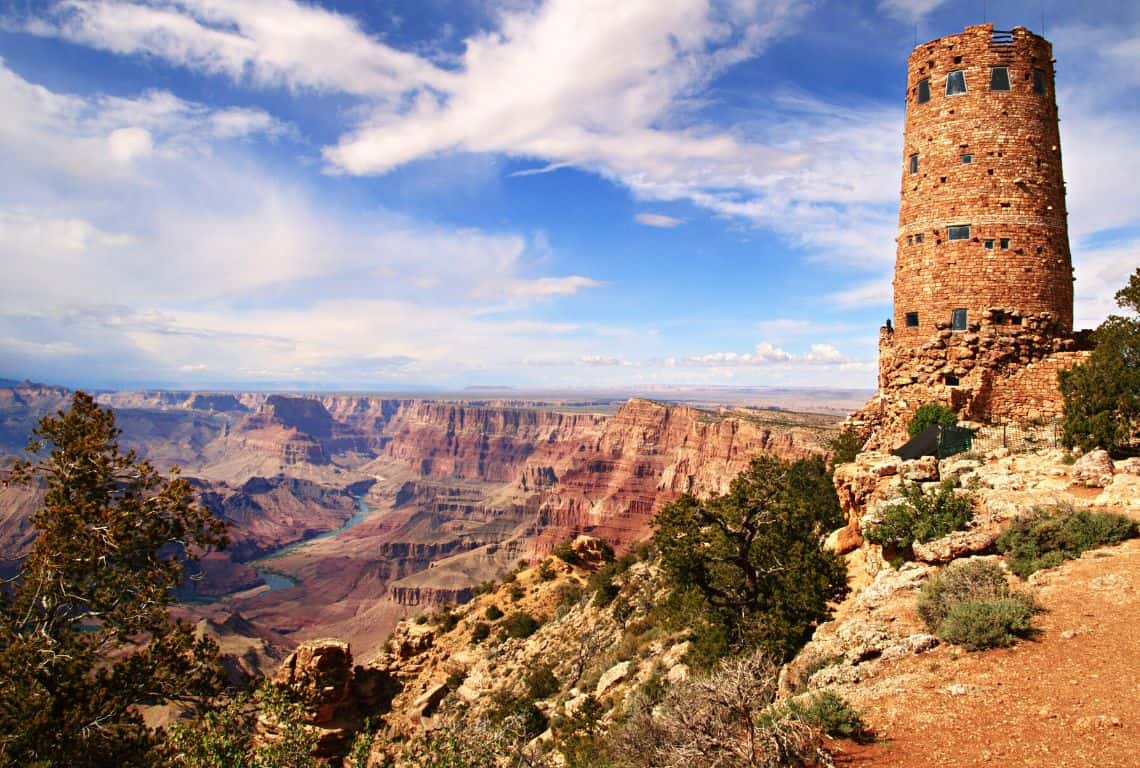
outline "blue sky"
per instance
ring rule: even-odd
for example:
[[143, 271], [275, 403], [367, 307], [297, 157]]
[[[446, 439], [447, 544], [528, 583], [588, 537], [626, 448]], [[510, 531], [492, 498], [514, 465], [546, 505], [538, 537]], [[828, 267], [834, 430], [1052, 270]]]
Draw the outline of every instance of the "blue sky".
[[[981, 1], [603, 0], [324, 0], [0, 0], [0, 375], [90, 386], [284, 386], [359, 389], [500, 385], [647, 390], [690, 384], [874, 387], [877, 328], [888, 315], [901, 156], [905, 60], [913, 44], [984, 21]], [[1140, 261], [1140, 5], [1014, 0], [990, 5], [988, 21], [1045, 30], [1055, 45], [1079, 325], [1092, 327], [1112, 309], [1111, 296]]]

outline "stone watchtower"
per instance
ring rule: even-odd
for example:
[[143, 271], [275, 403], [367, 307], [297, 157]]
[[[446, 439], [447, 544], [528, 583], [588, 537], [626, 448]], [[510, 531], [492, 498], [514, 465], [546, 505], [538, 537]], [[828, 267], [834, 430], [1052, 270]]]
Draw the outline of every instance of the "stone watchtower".
[[1055, 372], [1076, 362], [1072, 354], [1057, 354], [1073, 349], [1073, 274], [1069, 245], [1051, 43], [1024, 28], [1002, 31], [983, 24], [918, 46], [909, 57], [893, 321], [881, 331], [879, 409], [893, 439], [899, 421], [924, 402], [945, 402], [966, 419], [982, 420], [1049, 417], [1061, 410]]

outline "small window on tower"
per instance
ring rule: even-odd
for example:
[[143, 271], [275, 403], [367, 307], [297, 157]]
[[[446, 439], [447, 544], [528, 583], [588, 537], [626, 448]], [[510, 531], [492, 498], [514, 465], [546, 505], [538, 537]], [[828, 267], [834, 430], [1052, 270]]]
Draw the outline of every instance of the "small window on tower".
[[962, 95], [966, 93], [967, 89], [964, 70], [956, 70], [951, 72], [947, 75], [946, 96]]
[[988, 250], [993, 250], [995, 244], [993, 239], [985, 239], [984, 242], [984, 248]]
[[968, 240], [970, 237], [970, 225], [958, 225], [948, 227], [947, 234], [948, 240]]
[[1004, 250], [1009, 249], [1010, 245], [1010, 239], [1006, 238], [1001, 238], [999, 242], [1000, 248]]
[[919, 316], [918, 312], [909, 312], [905, 314], [905, 327], [919, 327]]
[[945, 384], [949, 386], [959, 386], [960, 381], [959, 377], [952, 375], [946, 375], [944, 379]]
[[997, 325], [1002, 325], [1006, 324], [1007, 319], [1004, 311], [995, 311], [992, 313], [993, 323]]
[[972, 164], [973, 158], [973, 154], [961, 154], [960, 159], [962, 164]]
[[1011, 91], [1011, 85], [1008, 68], [1006, 67], [993, 67], [991, 70], [991, 90], [996, 91]]
[[916, 101], [920, 104], [930, 101], [931, 94], [929, 78], [924, 78], [918, 82], [917, 89], [917, 94]]
[[952, 310], [951, 326], [951, 330], [956, 331], [964, 331], [967, 327], [967, 310], [964, 308], [961, 308]]
[[1034, 92], [1040, 95], [1046, 95], [1046, 81], [1045, 72], [1040, 69], [1035, 69], [1033, 73], [1033, 86]]
[[907, 239], [907, 245], [913, 245], [913, 236], [908, 234]]
[[915, 174], [918, 172], [919, 164], [919, 157], [918, 153], [914, 153], [909, 156], [908, 163], [909, 174]]
[[919, 244], [923, 243], [924, 239], [924, 233], [916, 233], [914, 236], [914, 240], [915, 244]]

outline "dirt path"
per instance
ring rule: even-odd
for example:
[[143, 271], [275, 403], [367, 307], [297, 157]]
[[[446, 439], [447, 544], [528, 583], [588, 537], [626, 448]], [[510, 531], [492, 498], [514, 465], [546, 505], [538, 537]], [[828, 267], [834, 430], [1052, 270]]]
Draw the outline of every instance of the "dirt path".
[[945, 646], [925, 655], [907, 658], [850, 697], [883, 740], [870, 746], [844, 745], [838, 765], [913, 768], [987, 766], [1049, 768], [1067, 767], [1134, 768], [1140, 765], [1140, 541], [1135, 540], [1118, 547], [1102, 550], [1034, 577], [1035, 588], [1046, 611], [1034, 621], [1041, 631], [1037, 639], [1011, 648], [972, 654]]

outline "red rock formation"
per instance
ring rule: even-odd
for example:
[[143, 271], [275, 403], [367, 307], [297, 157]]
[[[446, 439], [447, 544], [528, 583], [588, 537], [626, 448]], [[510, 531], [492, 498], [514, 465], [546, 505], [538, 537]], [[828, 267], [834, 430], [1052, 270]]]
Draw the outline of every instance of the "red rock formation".
[[591, 533], [620, 548], [646, 536], [653, 516], [666, 503], [687, 491], [699, 496], [726, 491], [730, 480], [746, 468], [754, 456], [765, 453], [793, 459], [824, 452], [817, 430], [795, 427], [780, 427], [744, 417], [725, 417], [683, 406], [672, 406], [635, 398], [627, 403], [607, 424], [595, 444], [567, 451], [568, 446], [543, 445], [529, 461], [523, 478], [534, 472], [537, 464], [559, 480], [541, 495], [538, 514], [527, 534], [538, 538], [540, 552], [576, 533]]

